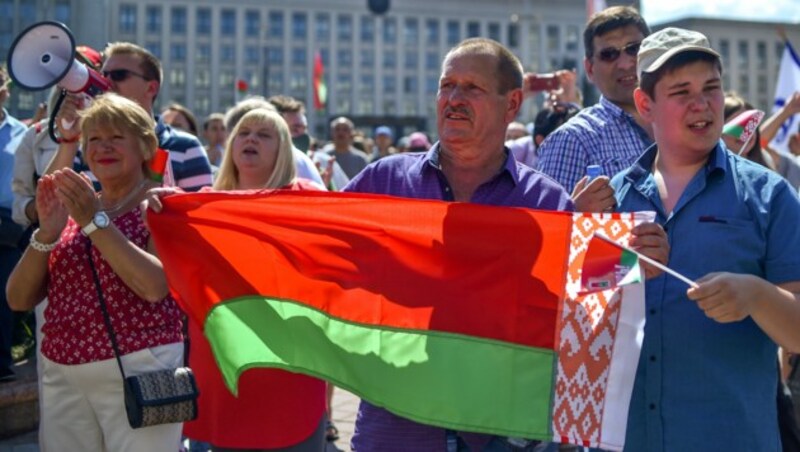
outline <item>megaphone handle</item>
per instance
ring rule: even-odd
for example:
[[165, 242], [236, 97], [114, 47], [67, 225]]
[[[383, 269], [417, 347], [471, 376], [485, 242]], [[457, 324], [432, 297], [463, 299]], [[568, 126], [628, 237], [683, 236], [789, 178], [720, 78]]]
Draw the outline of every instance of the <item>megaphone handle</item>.
[[[67, 90], [62, 89], [60, 94], [55, 104], [48, 123], [48, 132], [51, 139], [56, 143], [60, 143], [64, 141], [60, 136], [56, 135], [56, 126], [55, 122], [58, 114], [65, 98], [67, 94]], [[67, 129], [71, 129], [74, 125], [76, 121], [68, 121], [62, 120], [62, 126]]]

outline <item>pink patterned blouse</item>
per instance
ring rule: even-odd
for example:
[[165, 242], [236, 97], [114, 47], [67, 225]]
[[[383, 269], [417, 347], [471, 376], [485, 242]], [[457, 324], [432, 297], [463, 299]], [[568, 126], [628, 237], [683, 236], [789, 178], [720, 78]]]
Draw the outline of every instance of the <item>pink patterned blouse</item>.
[[[55, 363], [73, 365], [109, 359], [114, 357], [108, 332], [103, 319], [94, 280], [87, 256], [87, 238], [80, 231], [80, 226], [70, 217], [59, 244], [49, 257], [49, 278], [47, 290], [48, 302], [44, 315], [42, 354]], [[92, 247], [91, 254], [100, 282], [120, 350], [123, 355], [143, 349], [182, 341], [181, 312], [171, 295], [156, 303], [151, 303], [137, 296], [115, 273], [96, 248]], [[138, 207], [112, 220], [116, 227], [137, 246], [146, 250], [149, 233], [141, 219], [140, 211]]]

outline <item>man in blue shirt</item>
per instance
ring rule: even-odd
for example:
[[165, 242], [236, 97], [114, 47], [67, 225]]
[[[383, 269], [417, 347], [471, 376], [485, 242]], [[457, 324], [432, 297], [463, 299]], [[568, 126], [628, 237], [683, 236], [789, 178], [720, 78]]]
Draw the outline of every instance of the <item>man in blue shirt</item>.
[[27, 129], [25, 125], [16, 119], [10, 116], [3, 106], [10, 95], [8, 85], [10, 80], [5, 67], [0, 67], [0, 135], [0, 282], [2, 289], [0, 296], [0, 382], [14, 380], [12, 368], [11, 346], [13, 325], [13, 315], [8, 305], [5, 292], [5, 287], [8, 277], [22, 254], [18, 245], [24, 230], [13, 221], [11, 213], [13, 201], [13, 194], [11, 186], [15, 152]]
[[[602, 94], [599, 103], [583, 110], [548, 136], [538, 149], [539, 158], [537, 168], [557, 181], [572, 193], [577, 184], [584, 176], [588, 165], [600, 165], [603, 169], [603, 174], [609, 177], [630, 166], [653, 141], [642, 124], [633, 102], [633, 90], [637, 87], [636, 66], [636, 55], [642, 39], [650, 33], [648, 26], [635, 9], [630, 7], [614, 6], [600, 12], [590, 18], [583, 35], [585, 50], [584, 66], [587, 76]], [[595, 180], [592, 190], [599, 190], [601, 185], [607, 185], [608, 179], [603, 178]], [[604, 210], [596, 208], [583, 208], [576, 198], [578, 210]]]
[[775, 398], [777, 378], [777, 344], [795, 352], [800, 350], [800, 252], [800, 236], [794, 229], [800, 222], [800, 202], [791, 187], [777, 174], [728, 152], [720, 140], [723, 123], [723, 97], [720, 58], [702, 34], [668, 27], [644, 39], [638, 57], [639, 87], [634, 94], [637, 109], [644, 120], [651, 124], [656, 142], [627, 170], [612, 178], [620, 211], [655, 211], [670, 240], [670, 266], [697, 282], [695, 288], [665, 274], [646, 282], [647, 324], [628, 417], [626, 449], [634, 451], [720, 450], [729, 451], [781, 451]]

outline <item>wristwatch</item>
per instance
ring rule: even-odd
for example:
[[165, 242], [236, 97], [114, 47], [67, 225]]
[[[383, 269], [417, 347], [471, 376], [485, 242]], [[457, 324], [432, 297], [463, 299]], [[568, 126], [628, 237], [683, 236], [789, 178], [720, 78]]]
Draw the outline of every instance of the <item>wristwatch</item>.
[[87, 236], [99, 229], [103, 229], [107, 228], [110, 224], [110, 220], [106, 212], [102, 211], [98, 211], [94, 216], [91, 222], [82, 228], [82, 233]]

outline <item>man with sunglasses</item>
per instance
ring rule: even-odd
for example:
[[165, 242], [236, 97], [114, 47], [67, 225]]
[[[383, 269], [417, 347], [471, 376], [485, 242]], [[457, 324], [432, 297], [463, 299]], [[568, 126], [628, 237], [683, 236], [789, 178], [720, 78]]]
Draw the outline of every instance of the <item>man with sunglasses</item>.
[[[605, 9], [591, 17], [584, 31], [585, 60], [584, 65], [587, 76], [602, 94], [599, 103], [585, 109], [551, 134], [538, 149], [539, 158], [537, 168], [552, 177], [574, 195], [577, 209], [584, 210], [576, 195], [582, 190], [576, 190], [576, 186], [584, 176], [588, 165], [600, 165], [606, 177], [596, 178], [588, 185], [589, 190], [602, 194], [601, 185], [608, 192], [608, 178], [628, 167], [653, 142], [636, 110], [633, 100], [633, 91], [638, 85], [636, 70], [636, 57], [641, 41], [651, 32], [644, 20], [633, 7], [616, 6]], [[601, 197], [608, 205], [592, 206], [595, 211], [613, 206], [613, 194]], [[586, 188], [587, 180], [583, 180], [578, 189]]]
[[[112, 91], [136, 102], [152, 115], [162, 79], [161, 63], [154, 55], [145, 49], [132, 43], [120, 42], [109, 44], [104, 51], [105, 59], [101, 72], [110, 82]], [[187, 191], [195, 191], [204, 186], [211, 185], [212, 177], [211, 167], [205, 150], [197, 138], [189, 134], [172, 128], [163, 122], [159, 116], [155, 116], [156, 126], [155, 130], [159, 143], [159, 147], [169, 152], [169, 178], [178, 186]], [[61, 168], [71, 166], [78, 151], [78, 139], [81, 132], [76, 127], [66, 128], [63, 119], [69, 125], [76, 122], [77, 112], [83, 105], [82, 95], [70, 94], [65, 100], [59, 113], [57, 124], [61, 138], [59, 150], [48, 168], [48, 173]]]

